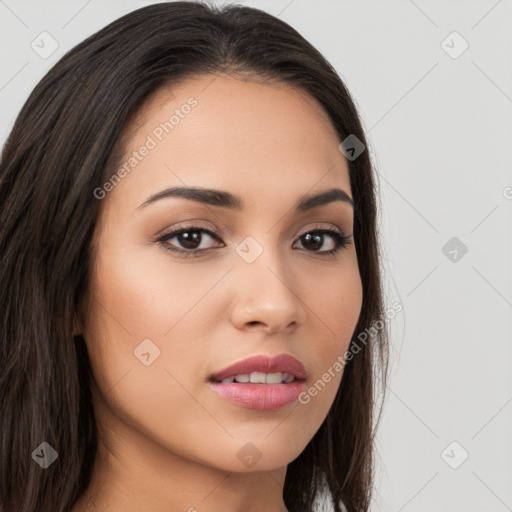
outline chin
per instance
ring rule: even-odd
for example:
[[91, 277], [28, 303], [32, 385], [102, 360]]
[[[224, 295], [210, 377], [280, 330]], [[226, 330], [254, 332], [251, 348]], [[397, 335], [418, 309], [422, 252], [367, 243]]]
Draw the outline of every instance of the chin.
[[222, 457], [218, 458], [214, 455], [215, 465], [226, 471], [232, 471], [240, 473], [277, 470], [286, 466], [298, 457], [305, 447], [298, 447], [295, 442], [293, 446], [285, 445], [285, 442], [277, 438], [273, 441], [270, 440], [272, 433], [265, 441], [264, 437], [260, 440], [255, 439], [242, 441], [238, 440], [234, 440], [235, 450], [231, 447], [229, 450], [233, 455], [226, 457], [226, 451], [223, 452]]

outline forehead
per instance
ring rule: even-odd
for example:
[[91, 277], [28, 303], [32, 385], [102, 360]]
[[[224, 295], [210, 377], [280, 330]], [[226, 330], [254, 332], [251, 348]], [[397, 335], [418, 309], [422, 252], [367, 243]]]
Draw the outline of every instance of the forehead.
[[312, 189], [325, 189], [336, 185], [351, 193], [347, 161], [339, 149], [339, 137], [320, 104], [305, 92], [284, 83], [216, 75], [201, 75], [158, 90], [142, 107], [127, 131], [125, 153], [119, 166], [126, 164], [129, 169], [128, 177], [114, 190], [114, 195], [123, 190], [130, 204], [139, 203], [141, 198], [169, 186], [200, 186], [226, 189], [242, 196], [261, 197], [272, 194], [298, 196]]

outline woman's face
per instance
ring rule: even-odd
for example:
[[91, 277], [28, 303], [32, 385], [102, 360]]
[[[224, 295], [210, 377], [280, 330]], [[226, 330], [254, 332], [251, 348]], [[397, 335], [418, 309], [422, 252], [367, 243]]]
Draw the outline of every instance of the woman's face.
[[[263, 84], [241, 79], [209, 75], [190, 79], [175, 87], [161, 89], [147, 103], [133, 124], [127, 150], [110, 183], [95, 193], [102, 206], [94, 238], [97, 249], [93, 263], [89, 312], [82, 326], [99, 392], [95, 397], [96, 415], [104, 440], [120, 459], [125, 449], [142, 464], [151, 452], [151, 463], [183, 460], [236, 473], [283, 468], [300, 454], [325, 419], [341, 381], [343, 371], [334, 371], [336, 360], [346, 352], [361, 310], [362, 288], [353, 238], [353, 207], [342, 196], [296, 211], [298, 201], [334, 188], [352, 197], [347, 162], [338, 148], [340, 141], [318, 102], [284, 84]], [[287, 353], [302, 362], [306, 371], [305, 382], [291, 385], [304, 393], [299, 401], [293, 391], [287, 404], [283, 388], [291, 384], [221, 384], [233, 394], [252, 386], [243, 402], [234, 402], [217, 393], [210, 377], [233, 363], [258, 355], [271, 357]], [[212, 194], [208, 203], [175, 195], [157, 195], [175, 186], [214, 189], [239, 198], [237, 206]], [[349, 239], [345, 246], [336, 240], [339, 230]], [[320, 379], [316, 394], [307, 391]], [[180, 235], [167, 235], [175, 229], [184, 229]], [[275, 401], [265, 401], [265, 393], [272, 395]], [[330, 378], [321, 377], [330, 370]]]

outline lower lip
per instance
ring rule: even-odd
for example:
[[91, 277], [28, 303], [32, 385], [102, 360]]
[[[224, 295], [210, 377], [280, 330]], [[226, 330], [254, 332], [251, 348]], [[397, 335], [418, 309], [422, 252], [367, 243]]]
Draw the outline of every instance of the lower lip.
[[290, 383], [272, 384], [232, 383], [210, 382], [212, 389], [226, 399], [242, 407], [252, 409], [264, 411], [270, 411], [279, 409], [288, 405], [296, 401], [307, 385], [304, 380], [297, 380]]

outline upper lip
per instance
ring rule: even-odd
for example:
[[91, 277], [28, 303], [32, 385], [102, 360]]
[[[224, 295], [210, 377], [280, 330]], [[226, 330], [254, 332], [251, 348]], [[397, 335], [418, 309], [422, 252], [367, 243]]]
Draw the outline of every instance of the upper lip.
[[276, 373], [280, 372], [294, 375], [296, 379], [306, 379], [306, 370], [304, 366], [300, 361], [288, 354], [280, 354], [273, 357], [269, 357], [265, 355], [258, 355], [239, 361], [212, 375], [210, 379], [219, 382], [226, 378], [242, 374], [249, 374], [253, 372], [270, 373]]

